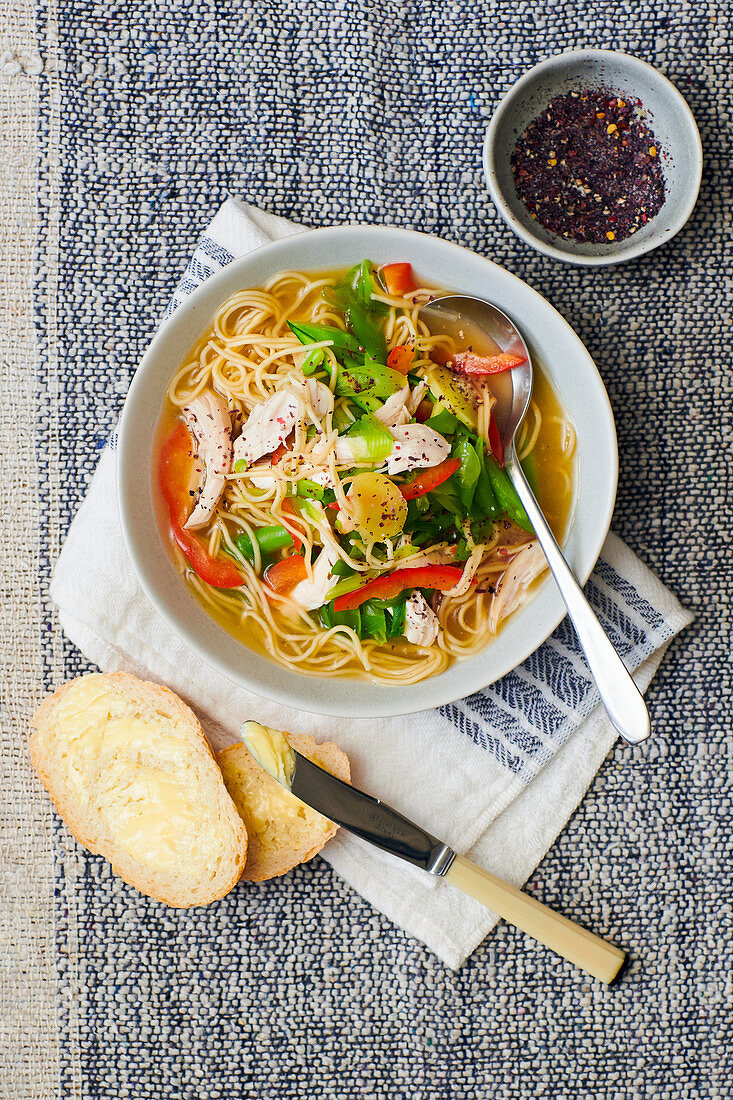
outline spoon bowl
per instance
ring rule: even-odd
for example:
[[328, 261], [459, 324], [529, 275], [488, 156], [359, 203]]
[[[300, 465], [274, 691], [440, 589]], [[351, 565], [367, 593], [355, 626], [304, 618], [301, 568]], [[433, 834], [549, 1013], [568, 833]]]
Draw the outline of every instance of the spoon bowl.
[[446, 295], [438, 298], [421, 310], [421, 317], [426, 320], [432, 333], [457, 337], [463, 342], [470, 340], [473, 348], [483, 354], [506, 352], [523, 357], [524, 362], [510, 371], [491, 376], [498, 400], [493, 413], [500, 431], [506, 451], [528, 410], [533, 388], [533, 369], [531, 357], [525, 341], [509, 317], [495, 305], [477, 297], [462, 295]]
[[530, 352], [518, 329], [507, 315], [491, 303], [472, 296], [448, 295], [437, 299], [421, 312], [432, 333], [456, 337], [481, 354], [494, 355], [505, 352], [522, 357], [522, 363], [499, 374], [489, 374], [477, 377], [491, 378], [497, 393], [496, 419], [505, 451], [505, 469], [530, 521], [567, 608], [610, 720], [621, 736], [630, 744], [642, 742], [650, 735], [650, 723], [645, 703], [632, 678], [604, 631], [565, 558], [523, 472], [516, 450], [517, 433], [531, 400], [533, 381], [533, 370]]

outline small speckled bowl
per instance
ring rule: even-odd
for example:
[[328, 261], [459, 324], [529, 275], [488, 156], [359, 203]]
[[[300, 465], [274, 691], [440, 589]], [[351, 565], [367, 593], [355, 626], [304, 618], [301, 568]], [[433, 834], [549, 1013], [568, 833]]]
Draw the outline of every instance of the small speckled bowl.
[[[698, 128], [685, 99], [663, 75], [646, 63], [630, 55], [607, 50], [578, 50], [556, 55], [532, 68], [514, 85], [500, 103], [488, 127], [484, 145], [484, 169], [492, 199], [505, 221], [524, 242], [548, 256], [579, 265], [596, 266], [619, 263], [639, 256], [669, 241], [685, 225], [696, 203], [702, 175], [702, 148]], [[569, 91], [602, 88], [642, 106], [637, 109], [652, 130], [659, 146], [667, 196], [659, 213], [648, 224], [625, 240], [599, 244], [579, 243], [548, 231], [533, 219], [516, 190], [511, 172], [511, 157], [518, 138], [554, 97]]]

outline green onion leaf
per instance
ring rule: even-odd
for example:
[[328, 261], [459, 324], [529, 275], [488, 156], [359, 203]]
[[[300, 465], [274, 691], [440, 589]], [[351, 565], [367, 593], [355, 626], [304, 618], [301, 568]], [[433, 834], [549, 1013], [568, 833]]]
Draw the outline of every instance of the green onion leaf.
[[358, 637], [362, 638], [361, 615], [359, 608], [352, 610], [335, 612], [333, 606], [333, 602], [326, 603], [319, 609], [319, 613], [322, 624], [326, 629], [330, 629], [335, 626], [344, 626], [349, 627], [354, 630]]
[[388, 628], [388, 633], [389, 637], [398, 637], [404, 635], [406, 623], [406, 608], [407, 592], [403, 597], [397, 602], [393, 612], [392, 618]]
[[382, 601], [372, 600], [367, 600], [360, 606], [363, 637], [368, 637], [383, 643], [387, 637], [387, 623], [384, 609], [380, 605]]
[[460, 539], [457, 545], [455, 557], [455, 561], [463, 562], [469, 559], [471, 555], [471, 550], [466, 539]]
[[324, 487], [318, 483], [307, 478], [302, 478], [297, 482], [296, 489], [298, 497], [310, 498], [322, 501], [324, 497], [325, 491]]
[[443, 407], [434, 415], [425, 421], [426, 425], [432, 428], [443, 436], [455, 434], [461, 426], [457, 418], [449, 411]]
[[454, 517], [465, 518], [465, 509], [460, 500], [457, 492], [455, 478], [455, 474], [436, 489], [432, 490], [429, 496]]
[[338, 559], [331, 568], [331, 573], [336, 576], [351, 577], [357, 572], [342, 559]]

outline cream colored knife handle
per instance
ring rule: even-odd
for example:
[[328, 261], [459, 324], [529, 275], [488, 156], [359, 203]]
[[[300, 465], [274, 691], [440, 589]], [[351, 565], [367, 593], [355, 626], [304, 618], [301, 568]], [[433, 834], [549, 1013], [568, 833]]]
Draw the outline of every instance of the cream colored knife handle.
[[519, 889], [507, 883], [460, 855], [456, 855], [443, 877], [444, 881], [476, 899], [508, 922], [606, 984], [610, 984], [617, 975], [625, 959], [624, 952], [552, 910]]

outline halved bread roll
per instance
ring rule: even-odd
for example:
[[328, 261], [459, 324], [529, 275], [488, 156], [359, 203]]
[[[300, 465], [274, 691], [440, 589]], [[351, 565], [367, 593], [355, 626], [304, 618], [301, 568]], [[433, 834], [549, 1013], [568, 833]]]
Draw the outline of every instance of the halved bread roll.
[[30, 743], [32, 761], [62, 818], [83, 846], [109, 860], [115, 873], [138, 890], [174, 907], [202, 906], [226, 895], [240, 878], [247, 854], [247, 832], [227, 790], [199, 722], [188, 706], [169, 690], [124, 673], [85, 675], [63, 686], [43, 702], [35, 717]]
[[[335, 824], [306, 805], [277, 782], [253, 757], [243, 743], [238, 743], [220, 752], [217, 757], [227, 788], [245, 824], [248, 836], [247, 860], [242, 877], [246, 880], [259, 882], [281, 875], [316, 855], [337, 830]], [[295, 750], [344, 781], [350, 781], [350, 766], [347, 756], [332, 742], [317, 744], [312, 737], [304, 734], [288, 733], [285, 739]]]

